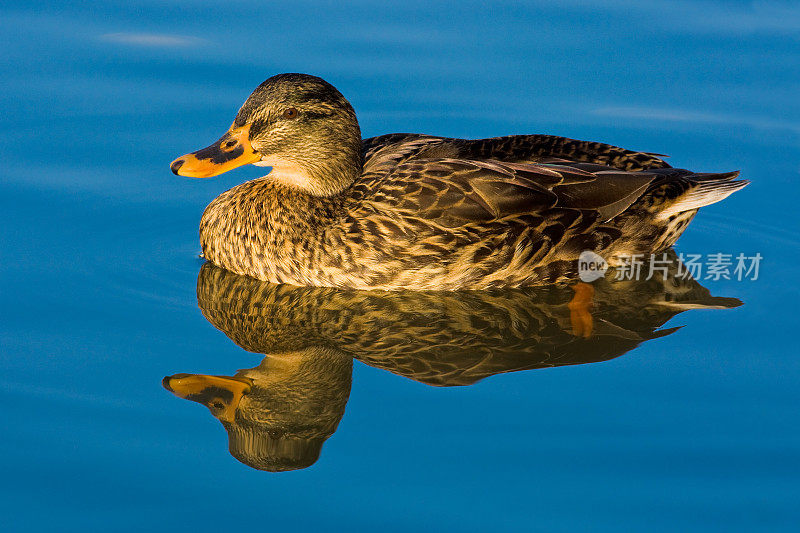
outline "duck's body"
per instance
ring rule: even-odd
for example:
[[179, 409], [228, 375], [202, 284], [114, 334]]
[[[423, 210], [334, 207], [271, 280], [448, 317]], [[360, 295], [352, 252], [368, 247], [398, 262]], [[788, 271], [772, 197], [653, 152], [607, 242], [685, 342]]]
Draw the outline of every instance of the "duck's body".
[[[371, 289], [455, 290], [533, 285], [562, 281], [574, 274], [580, 252], [591, 249], [613, 263], [620, 256], [661, 251], [672, 245], [701, 206], [721, 200], [748, 182], [732, 180], [737, 174], [699, 174], [673, 168], [656, 155], [595, 143], [543, 135], [524, 135], [470, 141], [413, 134], [394, 134], [362, 140], [352, 108], [334, 88], [318, 78], [302, 75], [281, 75], [268, 80], [247, 100], [230, 131], [219, 143], [173, 162], [173, 170], [184, 175], [208, 175], [205, 166], [229, 167], [236, 160], [272, 165], [271, 175], [242, 184], [222, 194], [209, 205], [201, 219], [200, 238], [205, 258], [227, 270], [274, 283]], [[285, 106], [295, 115], [278, 113]]]

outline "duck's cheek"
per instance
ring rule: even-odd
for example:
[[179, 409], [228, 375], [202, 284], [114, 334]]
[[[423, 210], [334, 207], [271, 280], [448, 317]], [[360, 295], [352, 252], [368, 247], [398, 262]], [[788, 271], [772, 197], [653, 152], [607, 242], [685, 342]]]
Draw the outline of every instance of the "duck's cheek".
[[250, 123], [244, 126], [230, 129], [217, 141], [209, 146], [182, 156], [172, 162], [170, 168], [174, 174], [189, 177], [204, 178], [218, 175], [243, 165], [258, 162], [261, 158], [260, 154], [251, 146], [249, 139]]

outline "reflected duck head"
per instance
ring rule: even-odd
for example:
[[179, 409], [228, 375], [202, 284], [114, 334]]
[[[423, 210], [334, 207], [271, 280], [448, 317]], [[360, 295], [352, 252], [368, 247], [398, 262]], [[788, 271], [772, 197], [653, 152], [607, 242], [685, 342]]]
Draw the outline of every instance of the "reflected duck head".
[[205, 405], [222, 424], [229, 436], [229, 452], [239, 461], [253, 468], [275, 472], [307, 468], [317, 461], [324, 442], [332, 435], [343, 415], [350, 391], [352, 359], [330, 350], [310, 349], [304, 351], [267, 355], [258, 367], [239, 371], [233, 376], [215, 376], [196, 374], [177, 374], [165, 377], [162, 383], [165, 388], [179, 397]]
[[258, 86], [243, 104], [230, 128], [219, 140], [205, 148], [179, 157], [170, 164], [174, 174], [190, 177], [212, 177], [246, 164], [272, 167], [270, 177], [301, 188], [313, 194], [324, 196], [335, 194], [354, 181], [361, 174], [361, 133], [355, 113], [351, 105], [335, 87], [318, 77], [304, 74], [291, 73], [273, 76]]

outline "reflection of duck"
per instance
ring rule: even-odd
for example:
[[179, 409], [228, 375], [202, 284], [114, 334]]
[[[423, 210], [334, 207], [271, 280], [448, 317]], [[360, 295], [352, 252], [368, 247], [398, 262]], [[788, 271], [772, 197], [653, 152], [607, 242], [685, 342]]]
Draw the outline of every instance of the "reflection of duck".
[[308, 467], [316, 461], [324, 442], [335, 430], [343, 414], [350, 393], [352, 358], [320, 346], [297, 351], [286, 351], [265, 357], [258, 367], [238, 371], [234, 376], [213, 376], [190, 374], [178, 374], [164, 378], [163, 385], [176, 395], [206, 405], [214, 416], [220, 420], [229, 435], [229, 451], [238, 460], [254, 468], [271, 471], [291, 470]]
[[260, 365], [231, 377], [178, 374], [164, 379], [164, 386], [179, 396], [207, 405], [228, 431], [231, 454], [249, 465], [266, 470], [300, 469], [314, 462], [325, 439], [333, 433], [343, 413], [349, 392], [352, 358], [429, 385], [444, 386], [470, 385], [490, 375], [521, 370], [605, 361], [620, 356], [645, 341], [672, 333], [674, 329], [658, 330], [671, 316], [691, 308], [728, 308], [741, 304], [737, 299], [713, 297], [694, 280], [679, 280], [672, 274], [667, 280], [596, 282], [591, 335], [577, 334], [569, 303], [574, 293], [568, 288], [519, 289], [483, 292], [401, 292], [361, 291], [276, 285], [236, 275], [208, 263], [202, 267], [198, 280], [198, 303], [206, 318], [245, 350], [267, 354]]
[[199, 233], [205, 257], [223, 268], [270, 282], [333, 287], [432, 290], [526, 286], [553, 282], [568, 276], [580, 251], [590, 248], [613, 262], [617, 256], [663, 250], [672, 245], [700, 207], [722, 200], [747, 182], [731, 180], [737, 173], [699, 174], [672, 168], [658, 156], [597, 143], [543, 135], [523, 135], [470, 141], [415, 134], [393, 134], [362, 140], [356, 116], [349, 102], [332, 86], [318, 77], [284, 73], [262, 83], [245, 102], [227, 133], [211, 146], [176, 159], [171, 166], [176, 175], [209, 177], [247, 163], [272, 166], [270, 175], [235, 187], [213, 200], [203, 215]]

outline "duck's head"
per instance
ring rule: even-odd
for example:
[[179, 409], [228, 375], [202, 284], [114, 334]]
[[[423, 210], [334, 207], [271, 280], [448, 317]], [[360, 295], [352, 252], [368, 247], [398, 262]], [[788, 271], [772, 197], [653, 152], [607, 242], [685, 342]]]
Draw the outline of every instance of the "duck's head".
[[244, 103], [231, 126], [220, 139], [207, 147], [179, 157], [170, 164], [174, 174], [190, 177], [211, 177], [246, 164], [253, 164], [272, 167], [271, 176], [286, 184], [300, 188], [312, 194], [324, 196], [336, 194], [354, 181], [361, 173], [361, 135], [355, 113], [351, 105], [335, 87], [318, 77], [304, 74], [280, 74], [270, 78], [257, 87]]

